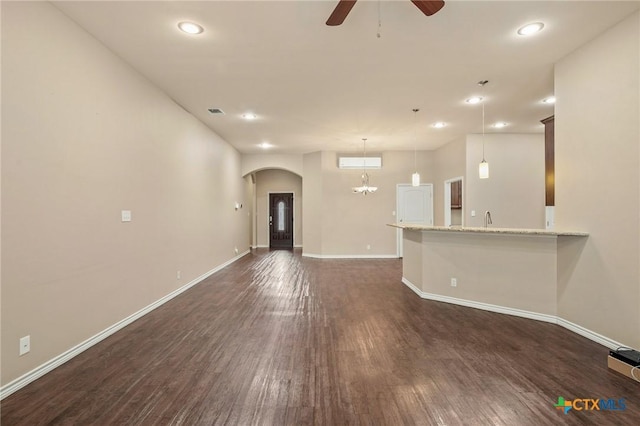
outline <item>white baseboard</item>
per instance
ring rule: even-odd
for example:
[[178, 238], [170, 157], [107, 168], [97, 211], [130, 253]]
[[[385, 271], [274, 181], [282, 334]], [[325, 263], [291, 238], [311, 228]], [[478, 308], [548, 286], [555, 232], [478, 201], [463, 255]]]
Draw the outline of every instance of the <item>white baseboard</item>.
[[625, 345], [571, 322], [557, 316], [539, 313], [513, 308], [456, 298], [423, 292], [407, 279], [404, 276], [401, 281], [421, 298], [464, 306], [493, 312], [521, 317], [555, 324], [611, 349], [615, 349]]
[[422, 298], [425, 299], [437, 301], [459, 305], [483, 310], [532, 319], [545, 322], [557, 323], [557, 317], [552, 315], [544, 314], [513, 308], [479, 302], [424, 292], [419, 289], [412, 283], [410, 281], [403, 277], [401, 281]]
[[420, 297], [423, 298], [423, 292], [419, 289], [412, 283], [407, 279], [404, 277], [402, 277], [402, 283], [406, 285], [408, 287], [415, 293]]
[[251, 252], [247, 250], [186, 284], [131, 315], [121, 320], [104, 330], [50, 360], [10, 382], [0, 388], [0, 400], [3, 399], [61, 365], [93, 346], [150, 312], [194, 286], [215, 273]]
[[602, 345], [610, 349], [614, 350], [623, 346], [628, 346], [623, 344], [593, 331], [587, 329], [577, 324], [571, 322], [562, 318], [558, 317], [557, 320], [557, 324], [569, 330], [586, 338]]
[[323, 255], [303, 252], [301, 256], [306, 257], [321, 259], [390, 259], [392, 258], [397, 260], [398, 256], [396, 255], [375, 255], [367, 254], [363, 255], [359, 254], [349, 255]]

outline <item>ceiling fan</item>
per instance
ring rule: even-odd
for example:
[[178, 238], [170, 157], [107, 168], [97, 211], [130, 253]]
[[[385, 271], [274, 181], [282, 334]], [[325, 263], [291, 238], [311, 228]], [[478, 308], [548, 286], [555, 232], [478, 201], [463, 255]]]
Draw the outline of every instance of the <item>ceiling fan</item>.
[[[342, 24], [353, 7], [357, 0], [339, 0], [338, 4], [326, 22], [326, 25], [331, 26], [336, 26]], [[430, 16], [438, 12], [444, 5], [444, 0], [438, 0], [429, 1], [423, 0], [411, 0], [412, 3], [426, 15]]]

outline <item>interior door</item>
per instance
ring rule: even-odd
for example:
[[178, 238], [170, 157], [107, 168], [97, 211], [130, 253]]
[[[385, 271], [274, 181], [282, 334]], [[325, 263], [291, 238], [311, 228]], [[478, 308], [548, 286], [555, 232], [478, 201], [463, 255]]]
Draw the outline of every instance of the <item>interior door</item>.
[[269, 222], [270, 248], [293, 248], [293, 193], [273, 193], [269, 195], [269, 202], [270, 210]]
[[[425, 184], [415, 187], [408, 184], [399, 184], [397, 187], [397, 222], [403, 224], [433, 225], [433, 188], [432, 184]], [[402, 257], [402, 230], [398, 228], [398, 233], [397, 252], [399, 257]]]
[[444, 181], [444, 227], [457, 226], [459, 227], [464, 225], [463, 203], [464, 196], [463, 191], [463, 177], [458, 177]]

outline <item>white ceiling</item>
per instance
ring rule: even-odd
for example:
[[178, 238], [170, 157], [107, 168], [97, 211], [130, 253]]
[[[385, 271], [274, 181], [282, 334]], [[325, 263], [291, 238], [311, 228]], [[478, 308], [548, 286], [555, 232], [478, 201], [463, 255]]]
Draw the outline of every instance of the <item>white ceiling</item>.
[[[486, 132], [515, 133], [543, 132], [540, 120], [553, 114], [553, 107], [540, 103], [543, 98], [553, 94], [553, 63], [640, 8], [639, 1], [446, 1], [445, 7], [433, 17], [426, 17], [408, 0], [378, 2], [359, 0], [342, 26], [330, 27], [324, 24], [338, 1], [55, 1], [57, 7], [244, 154], [263, 152], [257, 145], [265, 141], [275, 146], [268, 151], [276, 153], [303, 153], [321, 150], [354, 151], [361, 149], [361, 138], [368, 138], [367, 147], [374, 150], [434, 149], [465, 134], [482, 132], [481, 105], [468, 105], [463, 101], [472, 95], [485, 96]], [[543, 32], [528, 38], [518, 36], [515, 31], [522, 25], [536, 20], [545, 23]], [[206, 29], [202, 35], [187, 35], [176, 29], [178, 21], [194, 20]], [[492, 129], [489, 125], [499, 120], [510, 123], [505, 129]], [[215, 106], [227, 114], [213, 117], [206, 109]], [[248, 110], [259, 117], [249, 122], [240, 117]], [[449, 123], [443, 130], [430, 127], [436, 120]], [[490, 80], [483, 90], [477, 83], [481, 79]], [[381, 36], [377, 37], [380, 10]], [[412, 108], [421, 108], [415, 118]]]

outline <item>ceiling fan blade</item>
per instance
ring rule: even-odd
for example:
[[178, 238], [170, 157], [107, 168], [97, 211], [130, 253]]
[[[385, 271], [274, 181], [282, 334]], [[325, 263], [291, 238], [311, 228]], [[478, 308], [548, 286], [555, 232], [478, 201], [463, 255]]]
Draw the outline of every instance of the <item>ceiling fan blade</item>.
[[416, 0], [411, 0], [413, 4], [421, 10], [425, 15], [430, 16], [438, 12], [443, 7], [445, 3], [441, 0], [436, 1]]
[[326, 25], [331, 26], [336, 26], [342, 24], [346, 18], [348, 14], [355, 4], [357, 0], [340, 0], [338, 4], [326, 22]]

